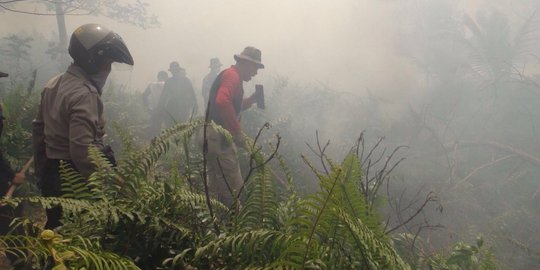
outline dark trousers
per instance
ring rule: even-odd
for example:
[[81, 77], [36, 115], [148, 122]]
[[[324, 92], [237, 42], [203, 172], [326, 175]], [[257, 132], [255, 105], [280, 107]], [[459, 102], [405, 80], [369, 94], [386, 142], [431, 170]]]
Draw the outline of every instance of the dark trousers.
[[0, 235], [5, 235], [7, 234], [9, 230], [9, 226], [13, 218], [13, 211], [12, 207], [8, 206], [3, 206], [1, 207], [0, 208]]
[[[61, 186], [60, 165], [62, 161], [68, 165], [76, 171], [78, 171], [74, 163], [70, 160], [47, 159], [46, 163], [43, 170], [43, 176], [38, 184], [41, 190], [42, 196], [47, 197], [61, 197], [63, 194]], [[59, 205], [46, 210], [47, 218], [47, 222], [45, 225], [45, 229], [53, 229], [62, 225], [60, 221], [62, 214], [62, 209]], [[107, 144], [101, 151], [105, 157], [113, 167], [116, 167], [116, 161], [113, 150]]]
[[[43, 176], [39, 182], [39, 186], [41, 190], [42, 196], [47, 197], [61, 197], [63, 193], [61, 187], [60, 164], [61, 160], [53, 159], [48, 159], [43, 172]], [[62, 225], [60, 221], [62, 214], [62, 209], [59, 205], [46, 210], [47, 218], [47, 222], [45, 225], [45, 229], [53, 229]], [[70, 161], [63, 161], [71, 165], [71, 167], [75, 169], [74, 164]]]

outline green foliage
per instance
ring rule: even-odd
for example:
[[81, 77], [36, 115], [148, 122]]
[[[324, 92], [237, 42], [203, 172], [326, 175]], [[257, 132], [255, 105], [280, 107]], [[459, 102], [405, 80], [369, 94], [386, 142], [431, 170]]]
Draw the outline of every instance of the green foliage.
[[[67, 267], [91, 267], [115, 265], [116, 269], [129, 269], [136, 266], [145, 269], [154, 269], [165, 266], [171, 268], [228, 269], [232, 268], [253, 269], [353, 269], [357, 268], [380, 269], [409, 269], [396, 252], [382, 230], [378, 217], [368, 208], [360, 190], [361, 165], [355, 153], [350, 153], [340, 165], [332, 163], [329, 173], [314, 171], [320, 180], [320, 191], [301, 199], [290, 188], [288, 196], [280, 193], [276, 183], [275, 174], [265, 161], [273, 156], [266, 157], [255, 144], [251, 143], [250, 165], [254, 175], [246, 180], [245, 199], [240, 211], [229, 209], [212, 199], [211, 204], [216, 214], [212, 217], [207, 208], [205, 194], [196, 189], [191, 191], [176, 181], [188, 181], [183, 175], [177, 173], [176, 180], [150, 177], [151, 172], [164, 154], [173, 147], [182, 146], [185, 152], [191, 151], [186, 139], [193, 136], [204, 122], [194, 121], [166, 129], [144, 149], [134, 150], [114, 168], [94, 146], [89, 149], [89, 156], [96, 166], [96, 172], [86, 181], [66, 163], [61, 164], [63, 198], [23, 197], [0, 201], [15, 206], [24, 201], [32, 202], [46, 208], [61, 206], [64, 214], [60, 231], [67, 241], [56, 241], [53, 248], [56, 254], [63, 254], [68, 257], [54, 262]], [[13, 253], [26, 260], [31, 260], [24, 255], [30, 249], [40, 258], [52, 255], [52, 249], [41, 246], [39, 240], [28, 236], [9, 236], [0, 238]], [[213, 227], [217, 224], [222, 234], [215, 235]], [[31, 246], [23, 247], [24, 241], [33, 241]], [[290, 174], [286, 174], [291, 184]]]
[[438, 255], [428, 260], [429, 268], [435, 270], [493, 270], [497, 269], [494, 255], [491, 250], [488, 249], [483, 246], [484, 242], [482, 238], [478, 237], [474, 246], [463, 242], [459, 242], [456, 244], [448, 257]]
[[14, 165], [22, 165], [32, 155], [31, 142], [31, 123], [35, 116], [37, 111], [37, 95], [26, 91], [23, 87], [19, 86], [0, 96], [0, 99], [3, 104], [4, 114], [4, 129], [0, 141], [2, 151]]
[[16, 34], [12, 34], [6, 37], [3, 37], [4, 48], [0, 49], [0, 53], [5, 57], [13, 62], [15, 67], [15, 70], [20, 71], [20, 66], [22, 61], [30, 61], [30, 56], [29, 51], [31, 48], [30, 42], [34, 39], [30, 37], [22, 37]]
[[132, 93], [120, 85], [113, 82], [103, 91], [102, 98], [105, 108], [104, 117], [111, 123], [106, 126], [106, 131], [108, 135], [106, 139], [107, 144], [111, 145], [117, 152], [117, 157], [127, 157], [136, 149], [140, 149], [144, 147], [141, 142], [146, 141], [144, 131], [149, 120], [149, 116], [146, 110], [138, 93]]
[[[101, 247], [93, 243], [90, 240], [79, 237], [72, 239], [65, 239], [51, 231], [49, 231], [52, 235], [51, 239], [45, 238], [42, 233], [39, 237], [25, 236], [15, 236], [9, 235], [0, 237], [0, 251], [8, 253], [25, 260], [34, 262], [34, 267], [39, 267], [43, 269], [47, 266], [55, 266], [51, 269], [94, 269], [98, 270], [113, 269], [124, 270], [140, 269], [134, 263], [127, 259], [110, 252], [103, 251]], [[49, 258], [53, 258], [53, 261], [48, 261]]]
[[[125, 142], [128, 147], [114, 168], [97, 148], [89, 148], [89, 155], [97, 170], [86, 181], [67, 163], [61, 163], [62, 187], [64, 195], [60, 198], [47, 198], [36, 196], [21, 197], [0, 201], [13, 206], [28, 202], [47, 208], [58, 206], [63, 208], [63, 226], [57, 230], [63, 240], [51, 246], [62, 260], [55, 260], [57, 266], [93, 268], [97, 265], [117, 265], [119, 270], [135, 266], [144, 269], [183, 269], [191, 267], [202, 269], [359, 269], [409, 269], [394, 249], [389, 239], [384, 233], [376, 209], [370, 208], [360, 189], [362, 165], [357, 154], [352, 151], [340, 164], [327, 159], [328, 171], [319, 171], [306, 159], [308, 166], [318, 178], [319, 189], [316, 193], [305, 196], [298, 195], [293, 187], [293, 175], [285, 164], [285, 160], [276, 153], [286, 179], [286, 189], [278, 187], [278, 175], [268, 163], [274, 156], [264, 154], [260, 145], [249, 142], [249, 173], [246, 181], [240, 209], [228, 209], [220, 202], [210, 199], [213, 215], [208, 211], [207, 196], [200, 187], [202, 180], [200, 172], [200, 150], [190, 142], [203, 125], [203, 121], [195, 120], [188, 123], [178, 124], [164, 131], [145, 146], [136, 143], [137, 129], [125, 130], [117, 126], [117, 141]], [[34, 261], [24, 255], [30, 248], [40, 259], [52, 255], [51, 247], [39, 247], [40, 240], [34, 235], [20, 236], [37, 244], [26, 249], [15, 241], [5, 243], [23, 260]], [[213, 128], [231, 140], [230, 133], [211, 122]], [[1, 236], [0, 240], [7, 241], [15, 236]], [[173, 155], [174, 151], [181, 151], [181, 156]], [[278, 147], [270, 144], [270, 150]], [[216, 235], [215, 226], [221, 233]]]
[[[328, 252], [325, 256], [339, 268], [355, 265], [367, 267], [386, 267], [403, 269], [407, 267], [391, 247], [387, 245], [377, 216], [373, 215], [368, 211], [365, 200], [361, 194], [358, 186], [361, 173], [361, 168], [357, 156], [351, 152], [340, 166], [334, 164], [329, 174], [322, 177], [322, 173], [318, 173], [322, 190], [304, 200], [300, 205], [300, 215], [296, 221], [298, 227], [309, 228], [309, 234], [304, 235], [308, 240], [304, 257], [304, 266], [312, 240], [319, 245], [327, 246]], [[360, 252], [354, 255], [347, 252]]]
[[[176, 139], [192, 133], [201, 122], [194, 122], [175, 126], [163, 132], [160, 137], [154, 139], [146, 149], [135, 151], [128, 159], [120, 161], [118, 167], [112, 168], [105, 158], [95, 149], [90, 149], [90, 155], [97, 167], [97, 172], [92, 175], [88, 181], [88, 186], [91, 190], [94, 205], [100, 209], [107, 209], [108, 213], [102, 213], [98, 218], [89, 212], [70, 217], [74, 222], [64, 226], [66, 231], [79, 235], [90, 237], [101, 235], [100, 242], [108, 249], [138, 260], [138, 265], [145, 268], [151, 268], [159, 265], [170, 250], [176, 250], [188, 244], [190, 238], [199, 233], [201, 229], [207, 226], [210, 219], [205, 207], [205, 196], [188, 191], [183, 185], [175, 185], [174, 181], [170, 182], [165, 179], [154, 179], [148, 176], [151, 170], [162, 155], [173, 145], [182, 141]], [[218, 202], [211, 201], [216, 209], [224, 208]], [[75, 178], [64, 182], [79, 183]]]
[[[120, 162], [119, 167], [113, 168], [96, 148], [89, 148], [89, 154], [98, 170], [86, 181], [65, 162], [61, 166], [63, 198], [46, 198], [37, 196], [16, 198], [0, 202], [15, 206], [25, 201], [41, 205], [44, 209], [60, 205], [63, 209], [63, 225], [60, 231], [65, 236], [86, 238], [110, 251], [137, 260], [137, 264], [144, 268], [153, 268], [160, 264], [170, 250], [177, 250], [181, 247], [189, 244], [189, 239], [204, 230], [211, 219], [206, 211], [206, 201], [203, 195], [191, 192], [172, 182], [147, 177], [150, 170], [162, 154], [166, 152], [172, 144], [179, 142], [177, 138], [192, 133], [200, 121], [176, 126], [163, 132], [161, 137], [154, 139], [147, 148], [134, 152], [130, 159]], [[224, 209], [224, 205], [212, 200], [215, 209]]]
[[[256, 175], [249, 186], [246, 202], [237, 217], [230, 217], [232, 224], [224, 227], [222, 234], [201, 242], [197, 248], [185, 250], [165, 262], [178, 268], [195, 267], [202, 269], [229, 269], [230, 267], [242, 269], [355, 269], [359, 268], [374, 269], [409, 269], [393, 248], [388, 240], [382, 233], [381, 226], [376, 217], [368, 212], [358, 186], [361, 171], [359, 162], [354, 154], [350, 154], [341, 165], [334, 165], [328, 175], [320, 177], [320, 191], [303, 199], [296, 199], [296, 194], [284, 201], [279, 201], [275, 181], [270, 181], [271, 175], [267, 166], [258, 167]], [[260, 166], [262, 159], [255, 157]], [[317, 171], [318, 176], [324, 174]]]
[[238, 224], [242, 231], [261, 229], [278, 229], [280, 226], [277, 213], [279, 201], [275, 181], [272, 177], [269, 166], [261, 165], [263, 161], [261, 156], [258, 152], [254, 158], [258, 161], [256, 163], [259, 167], [255, 176], [249, 181], [247, 188], [247, 194], [244, 205], [241, 212], [239, 213]]

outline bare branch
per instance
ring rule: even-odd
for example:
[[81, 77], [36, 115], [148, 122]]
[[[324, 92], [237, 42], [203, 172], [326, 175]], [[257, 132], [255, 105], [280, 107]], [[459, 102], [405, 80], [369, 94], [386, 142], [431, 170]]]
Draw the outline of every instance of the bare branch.
[[522, 158], [534, 164], [535, 165], [540, 166], [540, 158], [532, 155], [523, 150], [495, 141], [461, 141], [459, 146], [463, 148], [463, 147], [484, 146], [488, 146], [492, 147], [509, 152], [513, 153]]
[[438, 201], [438, 199], [434, 193], [432, 192], [430, 192], [426, 197], [426, 198], [423, 203], [417, 210], [417, 211], [406, 220], [402, 222], [393, 228], [385, 232], [387, 234], [389, 234], [403, 226], [408, 223], [422, 212], [428, 203], [436, 201]]
[[482, 165], [474, 169], [466, 176], [454, 185], [454, 187], [456, 187], [469, 180], [474, 174], [483, 169], [493, 165], [500, 162], [516, 156], [517, 155], [508, 155], [503, 157], [492, 161]]
[[[95, 10], [92, 10], [85, 13], [70, 13], [80, 8], [76, 8], [69, 11], [65, 11], [64, 13], [49, 13], [31, 12], [12, 8], [8, 7], [2, 4], [9, 3], [11, 3], [8, 1], [6, 2], [0, 2], [0, 8], [4, 9], [11, 12], [25, 14], [31, 15], [48, 16], [66, 15], [73, 16], [84, 16], [89, 15], [95, 12]], [[17, 2], [24, 1], [24, 0], [13, 0], [10, 2]]]

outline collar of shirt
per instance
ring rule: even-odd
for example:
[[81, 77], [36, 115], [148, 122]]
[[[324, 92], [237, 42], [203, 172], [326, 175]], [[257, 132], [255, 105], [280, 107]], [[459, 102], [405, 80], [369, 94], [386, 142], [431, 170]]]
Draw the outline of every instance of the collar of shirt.
[[69, 73], [76, 77], [84, 79], [88, 81], [91, 81], [91, 78], [89, 74], [76, 64], [73, 63], [68, 67], [67, 72], [68, 73]]

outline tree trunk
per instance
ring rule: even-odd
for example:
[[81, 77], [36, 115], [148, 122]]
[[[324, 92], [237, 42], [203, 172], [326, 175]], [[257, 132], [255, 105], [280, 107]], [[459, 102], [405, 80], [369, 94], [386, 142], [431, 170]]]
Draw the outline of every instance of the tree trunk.
[[59, 53], [58, 57], [59, 71], [63, 71], [70, 63], [70, 59], [68, 55], [67, 44], [67, 35], [65, 19], [65, 14], [64, 16], [65, 11], [62, 2], [54, 2], [56, 14], [58, 31], [59, 35], [59, 42], [57, 48]]
[[66, 49], [67, 47], [67, 34], [65, 21], [64, 10], [62, 6], [62, 3], [58, 2], [55, 2], [55, 6], [57, 22], [59, 37], [59, 42], [58, 47], [62, 49]]

